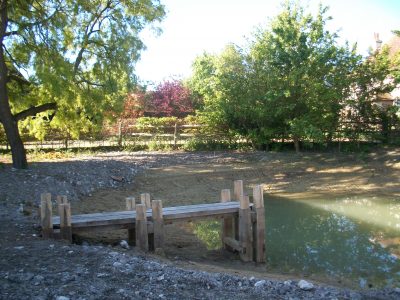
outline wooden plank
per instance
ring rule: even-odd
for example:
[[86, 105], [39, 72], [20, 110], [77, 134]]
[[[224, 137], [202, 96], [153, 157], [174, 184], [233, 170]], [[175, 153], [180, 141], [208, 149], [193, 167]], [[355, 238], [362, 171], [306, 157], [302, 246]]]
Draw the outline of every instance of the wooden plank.
[[42, 233], [43, 238], [48, 239], [53, 237], [53, 226], [52, 209], [51, 194], [49, 193], [45, 193], [41, 194], [41, 211], [40, 209]]
[[136, 247], [137, 247], [143, 251], [146, 252], [149, 250], [148, 237], [147, 225], [146, 208], [144, 204], [140, 204], [136, 206]]
[[151, 207], [151, 203], [150, 194], [148, 193], [143, 193], [140, 195], [141, 199], [141, 204], [144, 204], [146, 208], [146, 209], [150, 209]]
[[130, 196], [125, 198], [126, 202], [126, 210], [129, 211], [133, 211], [137, 208], [136, 207], [135, 197]]
[[[222, 224], [221, 236], [223, 248], [230, 251], [234, 250], [234, 249], [224, 242], [226, 238], [233, 238], [234, 236], [233, 217], [229, 216], [224, 218], [223, 217]], [[221, 191], [221, 202], [224, 203], [229, 202], [231, 201], [231, 197], [230, 190], [228, 189], [224, 189], [222, 190]]]
[[63, 204], [68, 203], [67, 196], [62, 195], [58, 195], [56, 198], [58, 211], [58, 215], [61, 216], [62, 210], [61, 212], [62, 208], [60, 208], [60, 205]]
[[241, 253], [243, 249], [240, 244], [240, 242], [234, 239], [229, 237], [225, 237], [223, 242], [227, 245], [232, 249]]
[[248, 262], [253, 260], [253, 254], [252, 235], [252, 231], [251, 212], [249, 204], [249, 196], [243, 196], [240, 202], [239, 217], [239, 238], [240, 244], [242, 248], [242, 252], [240, 254], [241, 261]]
[[243, 180], [235, 180], [234, 183], [234, 201], [240, 201], [244, 194], [243, 185]]
[[[131, 196], [132, 197], [126, 197], [126, 210], [132, 212], [136, 210], [136, 206], [135, 197]], [[132, 246], [135, 246], [136, 244], [136, 232], [135, 228], [128, 228], [128, 244]]]
[[153, 237], [154, 241], [153, 246], [154, 244], [154, 250], [159, 251], [156, 249], [162, 249], [164, 246], [164, 225], [163, 214], [162, 201], [160, 200], [153, 200], [152, 203], [152, 215], [154, 230], [154, 235]]
[[59, 205], [60, 217], [60, 229], [61, 239], [68, 240], [71, 244], [72, 242], [72, 237], [71, 216], [71, 208], [69, 203], [63, 203]]
[[266, 263], [265, 244], [265, 214], [263, 194], [263, 189], [262, 185], [258, 185], [253, 188], [253, 193], [254, 205], [253, 210], [255, 210], [255, 216], [256, 216], [253, 228], [254, 257], [255, 261], [258, 263]]
[[[172, 207], [163, 208], [164, 223], [169, 222], [199, 219], [210, 217], [222, 217], [237, 214], [239, 207], [239, 202], [227, 202], [225, 203], [218, 203], [195, 205]], [[72, 215], [72, 226], [73, 230], [80, 227], [101, 226], [123, 225], [135, 223], [136, 217], [136, 211], [120, 211], [118, 212], [114, 212], [98, 213], [78, 215]], [[59, 217], [53, 217], [53, 222], [56, 228], [60, 223]], [[151, 218], [151, 211], [150, 209], [146, 211], [147, 217]]]

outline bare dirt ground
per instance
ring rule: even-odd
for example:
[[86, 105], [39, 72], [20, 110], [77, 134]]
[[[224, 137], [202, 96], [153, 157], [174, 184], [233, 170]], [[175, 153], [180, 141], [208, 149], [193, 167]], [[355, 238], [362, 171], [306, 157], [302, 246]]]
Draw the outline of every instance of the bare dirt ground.
[[[300, 154], [288, 153], [254, 153], [241, 157], [216, 157], [210, 163], [180, 164], [151, 168], [135, 177], [135, 183], [119, 190], [101, 190], [88, 197], [82, 199], [74, 208], [78, 213], [86, 213], [102, 211], [123, 210], [125, 197], [134, 196], [139, 203], [140, 193], [150, 193], [152, 198], [163, 200], [163, 206], [170, 206], [220, 202], [220, 190], [227, 188], [233, 189], [233, 181], [237, 179], [244, 180], [246, 191], [249, 195], [254, 184], [263, 184], [267, 196], [283, 196], [287, 198], [305, 199], [316, 198], [330, 199], [334, 197], [361, 195], [391, 196], [400, 195], [400, 157], [397, 149], [372, 153], [368, 155], [355, 154], [309, 153]], [[266, 273], [264, 266], [244, 265], [239, 262], [237, 257], [223, 251], [208, 251], [206, 245], [195, 236], [191, 224], [186, 224], [167, 226], [167, 240], [165, 252], [168, 258], [173, 259], [182, 266], [190, 267], [195, 266], [204, 270], [213, 271], [224, 268], [235, 274], [242, 274], [251, 272], [280, 278], [279, 274]], [[83, 239], [117, 244], [121, 239], [126, 239], [126, 232], [115, 231], [92, 235], [84, 235]], [[318, 275], [311, 279], [337, 285], [351, 284], [342, 280], [339, 283], [328, 278], [322, 278]]]
[[[335, 283], [323, 279], [310, 291], [304, 291], [297, 286], [298, 277], [290, 280], [283, 274], [268, 274], [258, 266], [242, 263], [233, 255], [219, 251], [207, 251], [206, 246], [192, 234], [191, 224], [169, 227], [165, 257], [143, 256], [132, 249], [123, 249], [117, 243], [122, 239], [126, 239], [126, 232], [107, 233], [80, 237], [83, 246], [41, 240], [36, 226], [37, 218], [36, 212], [40, 193], [49, 191], [55, 194], [67, 194], [72, 203], [72, 213], [84, 213], [125, 209], [125, 196], [135, 196], [138, 200], [140, 193], [149, 192], [153, 199], [162, 199], [164, 206], [182, 205], [196, 203], [219, 202], [220, 189], [231, 188], [234, 179], [244, 179], [248, 192], [253, 184], [264, 184], [266, 194], [303, 198], [337, 195], [359, 195], [371, 193], [382, 195], [400, 195], [400, 151], [393, 148], [377, 150], [367, 154], [307, 153], [302, 154], [263, 152], [239, 153], [235, 152], [163, 153], [109, 153], [32, 163], [29, 170], [14, 170], [7, 163], [0, 166], [0, 282], [0, 299], [125, 299], [134, 298], [167, 299], [196, 298], [217, 299], [272, 298], [277, 299], [302, 298], [370, 298], [395, 299], [400, 297], [400, 289], [391, 289], [359, 292], [326, 286], [321, 281], [331, 284]], [[120, 183], [110, 177], [124, 178]], [[205, 273], [200, 270], [219, 273]]]

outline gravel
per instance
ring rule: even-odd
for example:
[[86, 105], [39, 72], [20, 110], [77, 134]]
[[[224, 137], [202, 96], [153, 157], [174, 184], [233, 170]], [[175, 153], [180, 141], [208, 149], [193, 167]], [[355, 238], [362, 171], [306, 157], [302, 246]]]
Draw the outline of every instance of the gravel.
[[37, 220], [36, 210], [41, 193], [66, 194], [70, 201], [79, 201], [80, 197], [102, 188], [122, 188], [126, 185], [134, 183], [135, 175], [149, 167], [188, 163], [218, 163], [262, 158], [266, 155], [260, 152], [248, 153], [207, 152], [191, 153], [107, 153], [94, 156], [84, 156], [64, 161], [44, 162], [32, 163], [29, 170], [16, 170], [7, 165], [0, 170], [0, 299], [54, 299], [58, 300], [77, 299], [269, 299], [400, 299], [400, 289], [363, 290], [357, 291], [316, 284], [303, 280], [299, 281], [291, 280], [282, 281], [265, 278], [244, 277], [177, 268], [172, 262], [165, 262], [144, 254], [122, 243], [114, 247], [103, 245], [72, 245], [53, 240], [42, 240], [36, 224]]

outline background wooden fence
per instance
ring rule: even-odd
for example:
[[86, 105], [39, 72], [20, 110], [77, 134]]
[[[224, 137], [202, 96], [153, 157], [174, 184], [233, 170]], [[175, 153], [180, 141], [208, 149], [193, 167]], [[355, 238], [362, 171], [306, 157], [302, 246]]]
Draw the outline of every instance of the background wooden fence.
[[[53, 132], [47, 135], [45, 140], [41, 141], [35, 139], [29, 136], [24, 136], [24, 144], [27, 149], [51, 149], [111, 147], [136, 147], [141, 148], [160, 146], [175, 148], [181, 147], [186, 144], [195, 141], [199, 143], [240, 144], [245, 145], [249, 145], [250, 141], [243, 137], [237, 135], [232, 136], [227, 128], [209, 128], [208, 126], [195, 124], [191, 125], [183, 125], [175, 124], [170, 126], [154, 126], [150, 125], [142, 126], [132, 125], [120, 126], [115, 130], [104, 130], [102, 134], [82, 136], [81, 139], [71, 139], [63, 137], [57, 132]], [[385, 142], [397, 144], [400, 143], [400, 131], [393, 128], [384, 136], [379, 127], [374, 124], [350, 124], [344, 121], [334, 135], [333, 141], [339, 142], [372, 142], [376, 143]], [[0, 149], [9, 149], [4, 133], [0, 132]], [[284, 134], [275, 137], [274, 141], [284, 143], [291, 142], [291, 139]], [[362, 130], [353, 130], [357, 125], [365, 129]]]

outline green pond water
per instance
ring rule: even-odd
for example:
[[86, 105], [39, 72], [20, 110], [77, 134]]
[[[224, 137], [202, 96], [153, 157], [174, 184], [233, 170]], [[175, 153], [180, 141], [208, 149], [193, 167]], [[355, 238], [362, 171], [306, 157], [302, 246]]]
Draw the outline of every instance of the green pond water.
[[[329, 277], [335, 279], [344, 279], [363, 288], [374, 287], [400, 287], [400, 198], [352, 197], [324, 200], [297, 200], [265, 196], [266, 226], [266, 244], [267, 262], [266, 267], [268, 271]], [[219, 235], [220, 224], [216, 223], [205, 222], [195, 226], [195, 232], [211, 249], [220, 246]]]

